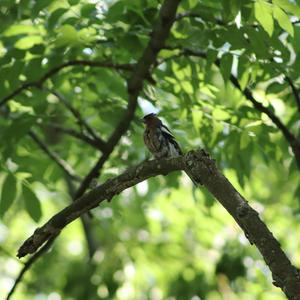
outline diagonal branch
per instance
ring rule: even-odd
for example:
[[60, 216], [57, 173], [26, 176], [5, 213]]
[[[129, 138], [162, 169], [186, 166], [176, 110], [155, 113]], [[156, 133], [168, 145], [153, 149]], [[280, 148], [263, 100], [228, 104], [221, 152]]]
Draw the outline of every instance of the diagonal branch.
[[[133, 70], [132, 76], [128, 81], [128, 89], [129, 99], [126, 111], [124, 113], [123, 117], [110, 137], [107, 143], [107, 147], [94, 166], [86, 176], [75, 194], [73, 199], [76, 200], [81, 197], [90, 186], [93, 179], [99, 176], [100, 171], [105, 163], [108, 159], [121, 138], [128, 128], [134, 116], [135, 110], [137, 106], [137, 101], [138, 95], [142, 88], [144, 80], [151, 78], [150, 71], [151, 66], [155, 64], [156, 58], [159, 50], [163, 48], [165, 41], [168, 37], [171, 26], [173, 23], [180, 0], [166, 0], [161, 6], [159, 18], [155, 25], [149, 42], [142, 56]], [[49, 73], [47, 77], [51, 77]], [[131, 70], [132, 65], [129, 65]]]
[[63, 69], [67, 67], [74, 66], [83, 66], [96, 67], [107, 68], [125, 71], [131, 71], [133, 67], [131, 64], [116, 64], [111, 62], [107, 62], [82, 60], [72, 60], [54, 67], [49, 70], [38, 80], [24, 83], [15, 90], [0, 100], [0, 107], [6, 103], [13, 98], [18, 95], [25, 90], [30, 89], [28, 88], [36, 87], [40, 88], [46, 80], [59, 72]]
[[137, 105], [137, 100], [139, 92], [143, 89], [143, 81], [149, 77], [151, 67], [155, 64], [158, 53], [164, 46], [172, 25], [175, 21], [176, 11], [181, 0], [166, 0], [161, 7], [159, 17], [155, 24], [148, 44], [142, 56], [134, 68], [132, 76], [127, 83], [127, 87], [129, 96], [127, 109], [116, 128], [115, 133], [111, 137], [108, 143], [115, 144], [116, 140], [118, 140], [120, 135], [123, 135], [127, 130], [129, 126], [127, 119], [132, 119]]
[[251, 243], [255, 244], [272, 272], [274, 284], [282, 289], [289, 299], [299, 299], [300, 289], [300, 283], [298, 270], [293, 266], [281, 248], [278, 242], [261, 219], [256, 211], [250, 207], [248, 203], [238, 192], [216, 166], [214, 160], [210, 158], [206, 152], [202, 150], [191, 151], [184, 156], [166, 159], [147, 161], [129, 169], [120, 175], [107, 181], [84, 195], [76, 201], [55, 215], [45, 224], [41, 228], [37, 228], [33, 235], [25, 241], [18, 251], [18, 256], [21, 257], [34, 252], [46, 242], [54, 236], [58, 235], [69, 223], [107, 199], [109, 202], [114, 196], [148, 178], [162, 174], [166, 175], [170, 172], [181, 170], [187, 171], [200, 181], [208, 190], [225, 208], [229, 212], [245, 233]]
[[14, 283], [14, 284], [8, 294], [6, 300], [9, 300], [13, 294], [16, 288], [21, 281], [24, 275], [35, 261], [50, 248], [54, 241], [56, 237], [54, 234], [53, 237], [49, 239], [45, 245], [38, 250], [33, 256], [28, 259], [28, 260], [24, 265]]
[[51, 122], [47, 123], [45, 125], [50, 127], [59, 132], [69, 135], [86, 143], [90, 145], [96, 149], [100, 150], [101, 152], [105, 152], [107, 148], [107, 146], [105, 142], [103, 143], [98, 140], [91, 138], [83, 133], [81, 133], [71, 128], [67, 128]]
[[[290, 146], [293, 152], [299, 169], [300, 169], [300, 143], [295, 136], [283, 123], [274, 113], [273, 111], [263, 105], [255, 99], [250, 89], [247, 87], [243, 90], [237, 78], [231, 73], [230, 78], [231, 83], [238, 89], [239, 89], [246, 99], [250, 101], [257, 110], [267, 115], [282, 133], [286, 140]], [[193, 50], [185, 48], [177, 47], [167, 47], [167, 49], [177, 49], [181, 50], [181, 55], [188, 56], [193, 56], [202, 58], [207, 60], [207, 55], [205, 52]], [[220, 60], [216, 59], [214, 63], [220, 69]], [[178, 55], [174, 56], [177, 57]]]
[[92, 138], [96, 141], [98, 145], [102, 145], [103, 148], [105, 148], [105, 142], [99, 137], [97, 135], [94, 131], [84, 119], [81, 115], [81, 114], [78, 110], [74, 108], [70, 102], [66, 100], [64, 96], [60, 93], [56, 91], [49, 89], [45, 88], [48, 92], [56, 96], [73, 115], [77, 120], [78, 124], [88, 132]]
[[255, 108], [259, 111], [266, 114], [272, 121], [282, 133], [286, 140], [290, 146], [293, 152], [299, 169], [300, 169], [300, 143], [297, 139], [282, 122], [273, 112], [273, 111], [264, 106], [259, 102], [255, 99], [250, 89], [246, 87], [245, 89], [242, 89], [239, 83], [237, 78], [231, 74], [230, 79], [232, 83], [232, 84], [240, 90], [248, 100], [250, 100]]
[[63, 171], [67, 176], [74, 180], [78, 181], [82, 180], [80, 178], [69, 164], [64, 160], [55, 152], [49, 149], [47, 145], [31, 130], [30, 130], [28, 134], [41, 149], [58, 165]]
[[294, 96], [298, 111], [300, 114], [300, 92], [295, 85], [293, 81], [289, 76], [285, 75], [285, 77], [284, 77], [286, 81], [289, 85], [291, 89]]

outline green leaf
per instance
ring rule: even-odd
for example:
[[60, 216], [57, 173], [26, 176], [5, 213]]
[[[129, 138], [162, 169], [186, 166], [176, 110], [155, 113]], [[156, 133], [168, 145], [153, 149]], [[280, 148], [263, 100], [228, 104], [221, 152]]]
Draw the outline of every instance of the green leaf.
[[31, 17], [34, 18], [38, 16], [39, 12], [48, 6], [54, 1], [52, 0], [44, 0], [40, 1], [36, 1], [33, 3], [35, 3], [31, 11]]
[[62, 15], [68, 11], [67, 9], [63, 8], [59, 8], [53, 12], [48, 19], [48, 26], [49, 30], [53, 30], [57, 24], [58, 21]]
[[32, 219], [36, 222], [38, 222], [40, 219], [42, 215], [41, 207], [39, 199], [37, 197], [33, 191], [28, 187], [27, 187], [24, 183], [22, 187], [23, 197], [24, 201], [26, 210]]
[[226, 120], [230, 118], [231, 116], [228, 112], [223, 109], [222, 109], [219, 107], [218, 107], [213, 110], [212, 115], [215, 120]]
[[247, 148], [248, 144], [250, 143], [251, 139], [249, 135], [247, 130], [246, 130], [242, 132], [240, 140], [240, 148], [241, 150]]
[[203, 112], [199, 110], [193, 109], [192, 112], [192, 118], [194, 127], [197, 132], [198, 132], [200, 127], [201, 127], [201, 121], [203, 117]]
[[81, 1], [79, 0], [68, 0], [68, 2], [71, 6], [76, 5]]
[[294, 31], [293, 26], [288, 16], [279, 6], [275, 5], [274, 4], [273, 13], [274, 17], [277, 21], [281, 28], [286, 31], [292, 36], [294, 36]]
[[254, 7], [255, 17], [269, 35], [270, 36], [272, 35], [274, 27], [274, 25], [272, 13], [272, 8], [271, 4], [263, 0], [259, 0], [255, 2]]
[[81, 29], [78, 33], [78, 38], [82, 43], [87, 44], [88, 44], [96, 40], [97, 38], [97, 33], [96, 29], [89, 27], [90, 28], [85, 28]]
[[78, 37], [76, 29], [72, 26], [68, 24], [66, 24], [57, 29], [56, 31], [58, 34], [57, 38], [55, 42], [58, 47], [66, 45], [70, 46], [78, 44]]
[[35, 27], [31, 25], [23, 24], [15, 24], [11, 26], [8, 29], [3, 32], [3, 36], [9, 37], [12, 36], [23, 34], [30, 35], [39, 33], [39, 30]]
[[28, 49], [32, 47], [37, 44], [42, 44], [43, 42], [43, 40], [41, 36], [35, 35], [31, 35], [33, 36], [27, 36], [20, 39], [15, 43], [15, 47], [19, 49]]
[[89, 18], [92, 13], [96, 12], [96, 5], [94, 4], [85, 4], [81, 9], [81, 16], [88, 18]]
[[291, 14], [300, 18], [300, 9], [299, 5], [296, 4], [291, 2], [288, 0], [273, 0], [273, 3], [281, 8], [287, 12]]
[[230, 53], [226, 53], [221, 57], [220, 70], [222, 75], [225, 82], [228, 81], [229, 78], [231, 74], [231, 71], [233, 59], [232, 55]]
[[42, 57], [37, 57], [39, 58], [35, 58], [29, 61], [28, 65], [26, 67], [25, 73], [24, 73], [26, 76], [28, 81], [31, 81], [39, 79], [41, 75], [41, 67]]
[[3, 184], [2, 188], [0, 204], [0, 216], [3, 217], [5, 213], [9, 208], [12, 204], [15, 199], [17, 190], [16, 185], [17, 184], [16, 179], [13, 174], [9, 173], [6, 177]]

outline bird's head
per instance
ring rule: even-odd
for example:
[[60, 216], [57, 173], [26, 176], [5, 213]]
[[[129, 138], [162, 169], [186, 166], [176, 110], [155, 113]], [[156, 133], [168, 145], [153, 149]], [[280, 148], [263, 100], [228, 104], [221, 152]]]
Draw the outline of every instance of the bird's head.
[[149, 114], [144, 116], [142, 120], [143, 120], [143, 121], [147, 127], [157, 127], [161, 126], [162, 122], [161, 121], [156, 115], [157, 114], [151, 113]]

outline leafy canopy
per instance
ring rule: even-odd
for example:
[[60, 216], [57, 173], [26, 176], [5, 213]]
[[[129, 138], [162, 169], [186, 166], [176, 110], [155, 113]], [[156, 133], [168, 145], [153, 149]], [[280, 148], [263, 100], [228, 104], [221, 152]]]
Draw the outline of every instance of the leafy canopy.
[[[299, 138], [299, 101], [300, 37], [300, 1], [278, 0], [183, 0], [169, 38], [144, 86], [130, 129], [117, 145], [101, 171], [100, 182], [139, 162], [148, 155], [143, 144], [141, 116], [157, 110], [185, 150], [202, 147], [208, 150], [238, 190], [264, 213], [264, 218], [296, 262], [300, 262], [299, 241], [289, 241], [287, 236], [297, 236], [300, 228], [297, 219], [300, 192], [299, 171], [291, 146], [279, 127], [265, 113], [254, 107], [245, 94], [232, 84], [232, 76], [237, 79], [242, 90], [248, 87], [257, 101], [278, 117], [290, 133]], [[73, 0], [39, 1], [27, 0], [15, 1], [3, 0], [0, 9], [0, 99], [4, 101], [0, 109], [1, 163], [0, 184], [1, 188], [0, 213], [4, 236], [0, 242], [8, 253], [14, 254], [17, 244], [30, 233], [34, 222], [42, 222], [70, 202], [73, 187], [78, 185], [32, 137], [32, 132], [69, 167], [76, 179], [82, 179], [94, 165], [99, 156], [99, 147], [70, 135], [70, 131], [93, 140], [92, 134], [79, 119], [77, 112], [99, 138], [106, 141], [114, 130], [126, 107], [128, 99], [126, 80], [131, 74], [131, 68], [144, 52], [161, 2], [154, 0], [84, 1]], [[52, 251], [32, 269], [22, 289], [16, 293], [15, 299], [31, 299], [35, 293], [59, 293], [62, 299], [98, 298], [103, 299], [140, 299], [147, 296], [152, 299], [164, 299], [172, 296], [178, 299], [189, 299], [195, 295], [207, 299], [220, 299], [227, 288], [239, 298], [261, 296], [268, 289], [275, 299], [285, 299], [279, 290], [271, 287], [271, 280], [264, 278], [265, 269], [256, 250], [242, 244], [246, 241], [235, 224], [203, 189], [192, 191], [187, 179], [175, 174], [152, 179], [119, 196], [110, 203], [95, 209], [92, 227], [99, 245], [91, 267], [84, 263], [87, 251], [80, 223], [71, 226], [64, 232]], [[0, 257], [2, 274], [12, 260], [4, 254]], [[18, 266], [4, 278], [16, 277]]]

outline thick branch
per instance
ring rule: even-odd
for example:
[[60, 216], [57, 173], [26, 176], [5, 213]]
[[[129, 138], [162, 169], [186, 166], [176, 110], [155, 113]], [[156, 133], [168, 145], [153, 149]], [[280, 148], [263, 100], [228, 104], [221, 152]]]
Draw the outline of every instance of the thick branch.
[[82, 180], [80, 178], [73, 169], [66, 161], [59, 157], [59, 155], [48, 148], [48, 147], [31, 129], [28, 134], [34, 141], [50, 158], [62, 169], [64, 173], [72, 179], [78, 181]]
[[142, 90], [143, 85], [143, 81], [149, 77], [151, 67], [155, 64], [158, 52], [163, 48], [170, 31], [172, 25], [175, 20], [176, 12], [178, 6], [181, 0], [166, 0], [161, 7], [159, 16], [152, 31], [150, 40], [142, 56], [133, 70], [133, 74], [127, 83], [127, 87], [129, 96], [127, 109], [118, 125], [117, 126], [115, 132], [111, 137], [108, 144], [115, 144], [118, 139], [126, 132], [129, 126], [127, 119], [132, 119], [137, 105], [137, 100], [139, 92]]
[[[100, 171], [104, 164], [123, 135], [127, 130], [134, 116], [135, 110], [137, 106], [137, 100], [139, 92], [142, 88], [143, 80], [149, 79], [151, 66], [155, 64], [158, 51], [164, 46], [164, 43], [168, 35], [175, 16], [177, 7], [179, 4], [180, 0], [166, 0], [161, 7], [159, 19], [154, 28], [148, 45], [138, 63], [134, 69], [132, 77], [128, 80], [128, 90], [129, 98], [128, 105], [123, 117], [109, 139], [106, 145], [107, 147], [103, 154], [96, 163], [95, 165], [86, 176], [75, 194], [74, 199], [79, 199], [89, 187], [94, 178], [98, 177]], [[50, 77], [50, 73], [46, 76]], [[77, 201], [73, 202], [77, 204]]]
[[30, 253], [33, 253], [53, 235], [57, 235], [66, 225], [91, 209], [97, 206], [106, 199], [110, 201], [113, 196], [118, 194], [124, 190], [152, 176], [169, 173], [171, 171], [184, 169], [184, 161], [183, 157], [173, 159], [166, 159], [159, 161], [149, 161], [130, 169], [113, 179], [107, 181], [84, 195], [69, 206], [53, 217], [43, 226], [37, 229], [33, 235], [21, 246], [18, 253], [18, 257], [22, 257]]
[[55, 215], [44, 225], [36, 230], [32, 236], [26, 240], [19, 250], [18, 256], [21, 257], [34, 252], [48, 240], [59, 233], [65, 226], [89, 210], [97, 206], [105, 200], [111, 201], [112, 197], [120, 193], [124, 190], [148, 178], [178, 170], [183, 170], [187, 171], [191, 174], [207, 188], [232, 216], [244, 231], [250, 242], [256, 245], [273, 274], [274, 284], [280, 287], [287, 296], [291, 299], [299, 299], [300, 291], [300, 285], [299, 274], [296, 268], [292, 266], [289, 260], [280, 247], [278, 242], [259, 217], [258, 213], [249, 206], [247, 202], [235, 189], [231, 184], [220, 172], [217, 168], [214, 162], [203, 150], [189, 152], [186, 156], [174, 158], [148, 161], [127, 170], [122, 174], [114, 178], [109, 180], [92, 190], [70, 205]]
[[34, 87], [41, 87], [44, 82], [51, 77], [56, 74], [63, 69], [67, 67], [74, 66], [81, 66], [98, 67], [109, 68], [119, 70], [129, 71], [132, 70], [132, 65], [128, 64], [117, 64], [109, 62], [94, 61], [82, 60], [73, 60], [68, 62], [67, 62], [53, 68], [48, 71], [39, 79], [35, 81], [24, 83], [15, 90], [11, 92], [11, 93], [0, 100], [0, 106], [4, 105], [6, 103], [11, 99], [18, 95], [25, 90]]

